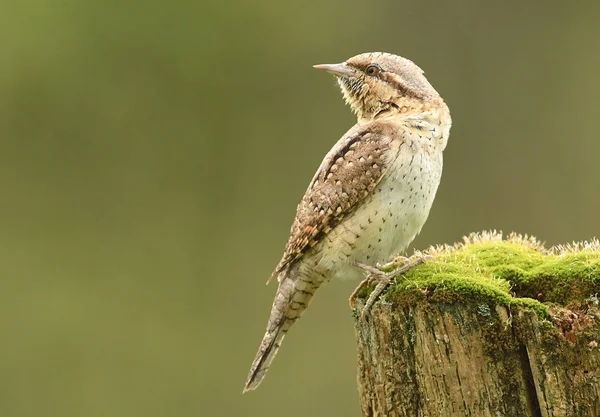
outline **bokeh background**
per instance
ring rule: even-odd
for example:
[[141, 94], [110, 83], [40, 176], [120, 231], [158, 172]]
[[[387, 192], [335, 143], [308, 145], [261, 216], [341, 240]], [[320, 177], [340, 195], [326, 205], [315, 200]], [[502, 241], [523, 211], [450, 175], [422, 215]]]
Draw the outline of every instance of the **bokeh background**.
[[3, 2], [0, 27], [0, 417], [179, 416], [360, 416], [355, 379], [355, 342], [347, 299], [357, 282], [332, 282], [319, 292], [306, 316], [294, 327], [260, 390], [241, 396], [242, 385], [264, 330], [275, 287], [263, 285], [281, 255], [297, 203], [323, 156], [354, 121], [331, 76], [311, 69], [311, 64], [337, 62], [364, 51], [388, 51], [414, 59], [448, 103], [455, 123], [445, 155], [445, 174], [428, 222], [413, 247], [456, 241], [471, 231], [491, 228], [533, 234], [550, 244], [590, 238], [600, 233], [600, 130], [600, 3], [552, 1], [324, 1], [314, 2], [185, 0], [159, 1], [123, 0], [10, 0]]

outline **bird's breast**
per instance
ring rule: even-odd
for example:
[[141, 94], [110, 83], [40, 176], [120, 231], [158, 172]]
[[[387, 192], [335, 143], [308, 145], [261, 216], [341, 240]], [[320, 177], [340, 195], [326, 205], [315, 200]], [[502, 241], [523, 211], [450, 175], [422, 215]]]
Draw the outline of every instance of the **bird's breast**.
[[395, 157], [378, 185], [366, 199], [348, 217], [327, 234], [318, 250], [318, 266], [323, 270], [328, 271], [330, 276], [347, 277], [359, 277], [360, 273], [351, 264], [356, 261], [373, 265], [386, 262], [406, 249], [422, 228], [427, 218], [440, 182], [442, 167], [442, 152], [429, 152], [425, 148], [417, 149], [398, 149]]

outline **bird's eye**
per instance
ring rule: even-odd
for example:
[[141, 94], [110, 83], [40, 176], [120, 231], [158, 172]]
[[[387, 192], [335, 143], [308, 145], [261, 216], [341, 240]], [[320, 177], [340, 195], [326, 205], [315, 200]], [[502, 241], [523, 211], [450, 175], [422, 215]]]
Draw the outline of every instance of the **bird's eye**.
[[366, 73], [371, 76], [375, 76], [379, 74], [381, 70], [381, 69], [379, 66], [375, 65], [369, 65], [366, 69]]

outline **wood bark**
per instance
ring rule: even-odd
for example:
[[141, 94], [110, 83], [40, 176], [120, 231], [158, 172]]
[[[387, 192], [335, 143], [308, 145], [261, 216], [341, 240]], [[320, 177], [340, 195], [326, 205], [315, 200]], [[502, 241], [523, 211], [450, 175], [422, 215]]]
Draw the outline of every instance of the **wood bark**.
[[597, 303], [587, 302], [571, 308], [550, 307], [550, 316], [542, 319], [533, 311], [521, 306], [503, 306], [484, 301], [432, 302], [425, 293], [419, 301], [377, 302], [365, 321], [356, 314], [355, 325], [358, 347], [358, 383], [363, 417], [435, 417], [471, 416], [560, 417], [567, 416], [600, 417], [600, 310]]

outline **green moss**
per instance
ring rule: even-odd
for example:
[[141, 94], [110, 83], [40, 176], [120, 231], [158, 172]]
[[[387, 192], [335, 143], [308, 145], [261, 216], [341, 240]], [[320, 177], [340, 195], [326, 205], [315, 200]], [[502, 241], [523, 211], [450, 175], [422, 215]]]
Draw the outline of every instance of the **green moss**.
[[[533, 239], [514, 236], [507, 241], [495, 236], [483, 238], [477, 235], [465, 244], [429, 250], [436, 260], [417, 266], [398, 278], [385, 294], [385, 300], [410, 305], [427, 301], [437, 303], [448, 303], [467, 302], [471, 304], [511, 306], [516, 305], [535, 312], [541, 318], [548, 318], [547, 302], [565, 306], [571, 303], [579, 303], [600, 292], [600, 251], [587, 249], [564, 251], [549, 251], [541, 247]], [[364, 290], [360, 296], [366, 297], [373, 287]]]
[[545, 301], [566, 305], [573, 302], [579, 302], [600, 291], [600, 253], [572, 253], [559, 256], [548, 256], [540, 263], [520, 277], [513, 278], [515, 292], [526, 297], [534, 297], [538, 296]]

